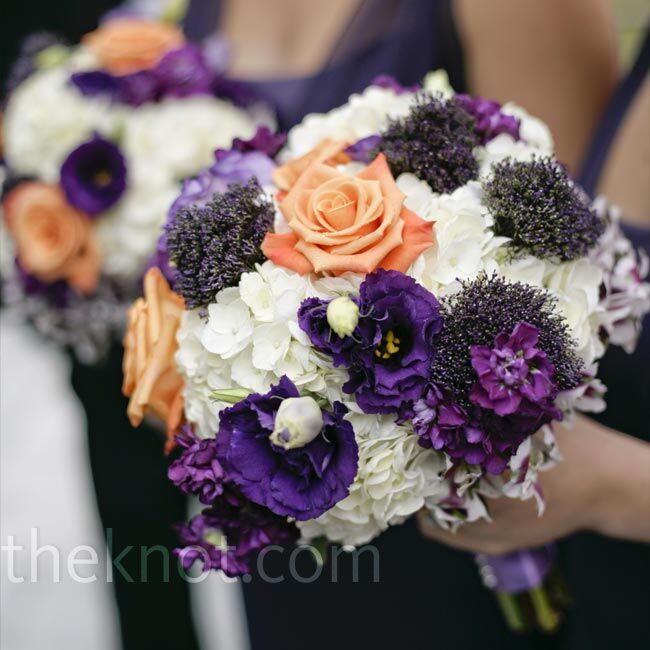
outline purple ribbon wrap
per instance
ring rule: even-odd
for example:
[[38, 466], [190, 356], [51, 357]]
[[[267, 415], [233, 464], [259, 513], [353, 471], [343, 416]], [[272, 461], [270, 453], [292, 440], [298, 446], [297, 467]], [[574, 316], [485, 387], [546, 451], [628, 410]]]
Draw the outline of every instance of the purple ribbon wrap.
[[544, 581], [552, 566], [556, 555], [556, 544], [549, 544], [545, 546], [515, 552], [499, 556], [485, 555], [476, 555], [485, 584], [490, 588], [512, 594], [528, 591], [540, 586]]

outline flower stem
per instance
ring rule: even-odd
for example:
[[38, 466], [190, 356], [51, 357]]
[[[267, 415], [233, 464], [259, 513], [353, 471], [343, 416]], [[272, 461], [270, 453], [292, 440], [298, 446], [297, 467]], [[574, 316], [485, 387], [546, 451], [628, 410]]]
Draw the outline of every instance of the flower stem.
[[554, 632], [557, 628], [560, 621], [560, 616], [552, 605], [544, 586], [539, 586], [530, 590], [529, 592], [535, 613], [536, 619], [539, 626], [544, 632]]
[[525, 621], [518, 602], [516, 596], [503, 591], [496, 591], [496, 596], [508, 626], [513, 632], [522, 632], [525, 628]]

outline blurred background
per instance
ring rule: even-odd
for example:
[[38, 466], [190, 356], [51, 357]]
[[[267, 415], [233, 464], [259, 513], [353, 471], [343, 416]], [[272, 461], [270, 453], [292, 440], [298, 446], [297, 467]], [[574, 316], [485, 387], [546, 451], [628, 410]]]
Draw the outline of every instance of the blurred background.
[[[6, 650], [90, 648], [97, 650], [112, 650], [118, 647], [115, 608], [108, 584], [100, 579], [83, 585], [64, 577], [60, 583], [52, 582], [52, 558], [44, 551], [37, 564], [41, 578], [36, 582], [10, 580], [10, 569], [14, 576], [30, 576], [31, 529], [38, 529], [38, 546], [51, 545], [59, 549], [63, 562], [69, 551], [80, 544], [102, 549], [102, 538], [90, 480], [82, 409], [68, 385], [69, 370], [66, 359], [57, 349], [46, 345], [3, 309], [0, 319], [0, 529], [2, 542], [26, 549], [14, 554], [14, 567], [8, 566], [8, 553], [2, 552], [2, 579], [0, 589], [0, 646]], [[2, 86], [23, 37], [39, 29], [60, 33], [73, 43], [96, 25], [99, 16], [118, 3], [113, 0], [40, 0], [24, 3], [11, 0], [4, 8], [0, 29], [0, 57]], [[202, 610], [195, 608], [194, 614], [204, 648], [243, 649], [248, 647], [238, 585], [228, 585], [215, 575], [192, 589], [199, 594]], [[632, 62], [650, 12], [649, 0], [611, 0], [612, 9], [618, 28], [621, 70]], [[101, 555], [98, 576], [106, 571]]]

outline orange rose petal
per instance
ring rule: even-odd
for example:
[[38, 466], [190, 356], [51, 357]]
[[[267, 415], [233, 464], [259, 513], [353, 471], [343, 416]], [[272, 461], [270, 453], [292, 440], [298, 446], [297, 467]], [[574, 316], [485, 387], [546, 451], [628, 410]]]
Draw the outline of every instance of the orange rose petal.
[[384, 237], [376, 246], [355, 255], [337, 255], [323, 250], [319, 247], [311, 245], [303, 241], [298, 241], [296, 247], [311, 263], [317, 273], [327, 271], [339, 274], [349, 271], [367, 274], [377, 268], [383, 258], [393, 249], [401, 243], [404, 224], [400, 219], [389, 228]]
[[435, 244], [434, 223], [422, 219], [407, 208], [403, 207], [401, 216], [404, 223], [403, 238], [403, 243], [390, 252], [379, 264], [380, 269], [401, 271], [405, 273], [421, 253]]
[[264, 255], [270, 260], [279, 265], [292, 270], [302, 275], [304, 275], [313, 271], [313, 267], [305, 257], [294, 248], [298, 240], [297, 236], [293, 233], [280, 234], [268, 233], [262, 243], [261, 249]]
[[381, 186], [381, 192], [384, 197], [389, 199], [395, 208], [399, 210], [405, 198], [405, 196], [395, 182], [384, 154], [383, 153], [378, 155], [370, 165], [357, 174], [358, 178], [378, 181]]
[[164, 453], [167, 455], [173, 450], [176, 445], [175, 436], [179, 430], [183, 422], [184, 416], [184, 402], [182, 390], [179, 390], [173, 400], [169, 412], [166, 423], [166, 433], [167, 439], [165, 445]]
[[99, 282], [101, 266], [101, 252], [98, 244], [91, 230], [88, 237], [82, 257], [78, 258], [72, 269], [68, 278], [69, 284], [83, 294], [88, 295], [93, 293], [96, 289]]
[[272, 177], [275, 184], [282, 190], [290, 190], [297, 180], [312, 163], [317, 162], [323, 163], [342, 164], [349, 162], [350, 158], [341, 152], [348, 146], [348, 142], [337, 141], [327, 138], [322, 141], [313, 149], [301, 157], [290, 161], [283, 165], [277, 167], [273, 172]]
[[94, 53], [108, 72], [117, 75], [125, 75], [154, 67], [166, 53], [183, 45], [186, 42], [181, 30], [176, 26], [156, 21], [139, 18], [123, 18], [109, 21], [96, 30], [85, 35], [82, 40], [83, 45]]

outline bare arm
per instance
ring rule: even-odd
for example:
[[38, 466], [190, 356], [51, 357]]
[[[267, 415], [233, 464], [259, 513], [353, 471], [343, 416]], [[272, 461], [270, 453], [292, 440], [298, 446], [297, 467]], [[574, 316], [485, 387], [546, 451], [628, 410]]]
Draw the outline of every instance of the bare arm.
[[503, 102], [513, 100], [548, 123], [555, 138], [559, 160], [567, 163], [574, 172], [578, 168], [593, 129], [618, 80], [616, 34], [605, 0], [454, 0], [455, 16], [466, 56], [466, 70], [470, 92]]
[[558, 443], [565, 460], [558, 466], [540, 475], [541, 485], [548, 505], [543, 517], [538, 517], [534, 503], [502, 498], [490, 501], [489, 508], [494, 521], [469, 524], [460, 528], [456, 534], [449, 533], [430, 523], [423, 513], [418, 519], [424, 536], [464, 549], [495, 554], [543, 544], [578, 530], [593, 530], [612, 537], [641, 541], [650, 541], [650, 444], [606, 428], [585, 417], [578, 417], [574, 428], [556, 427]]

